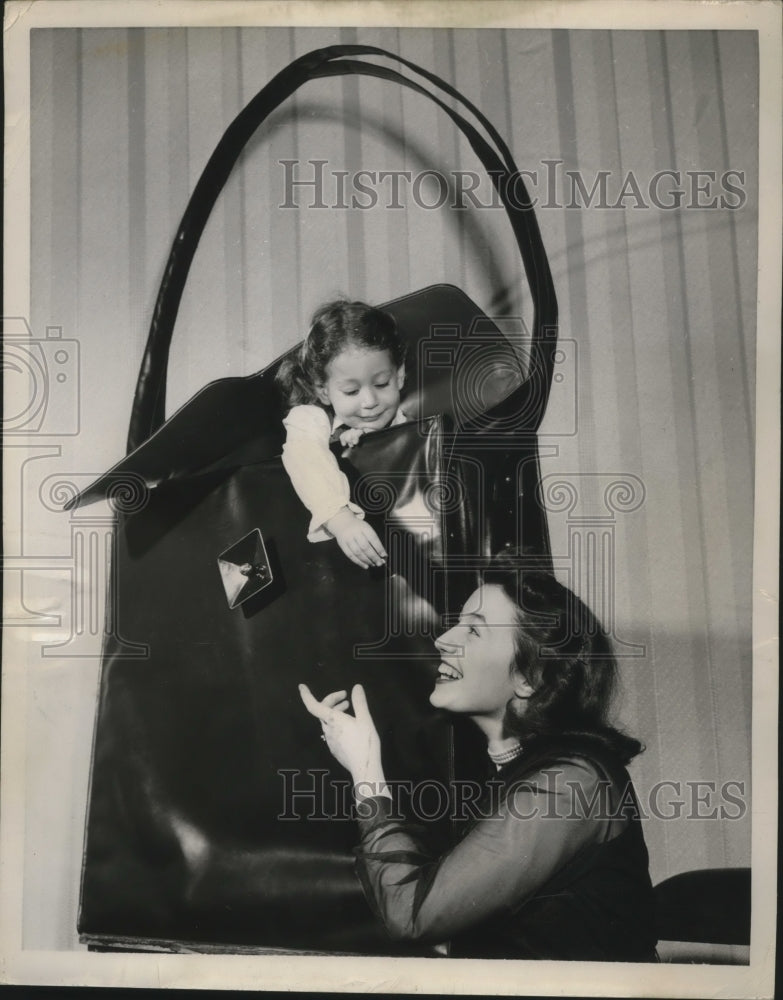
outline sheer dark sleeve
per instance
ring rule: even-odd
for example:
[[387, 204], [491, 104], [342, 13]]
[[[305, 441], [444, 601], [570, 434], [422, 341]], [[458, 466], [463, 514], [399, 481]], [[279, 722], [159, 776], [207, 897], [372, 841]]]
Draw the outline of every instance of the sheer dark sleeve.
[[390, 799], [371, 799], [372, 818], [360, 819], [361, 842], [357, 850], [357, 871], [371, 905], [393, 938], [442, 941], [490, 917], [515, 909], [582, 849], [612, 837], [618, 830], [607, 809], [583, 807], [600, 801], [600, 795], [606, 792], [606, 781], [586, 761], [573, 760], [560, 765], [555, 783], [547, 772], [511, 786], [503, 802], [478, 820], [461, 842], [439, 858], [427, 856], [413, 826], [394, 817]]

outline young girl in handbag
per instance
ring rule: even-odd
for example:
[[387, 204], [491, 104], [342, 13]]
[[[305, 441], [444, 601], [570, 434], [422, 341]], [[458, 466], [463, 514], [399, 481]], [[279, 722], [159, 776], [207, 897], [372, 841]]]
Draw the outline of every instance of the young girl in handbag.
[[391, 315], [361, 302], [337, 300], [323, 306], [314, 314], [310, 331], [296, 355], [284, 361], [276, 377], [290, 408], [283, 422], [287, 435], [282, 455], [283, 464], [300, 499], [312, 514], [307, 538], [314, 543], [334, 538], [344, 553], [355, 563], [364, 568], [383, 565], [387, 554], [376, 532], [364, 519], [364, 511], [350, 499], [349, 484], [329, 446], [337, 437], [344, 447], [355, 446], [363, 434], [407, 421], [399, 402], [405, 378], [405, 347]]

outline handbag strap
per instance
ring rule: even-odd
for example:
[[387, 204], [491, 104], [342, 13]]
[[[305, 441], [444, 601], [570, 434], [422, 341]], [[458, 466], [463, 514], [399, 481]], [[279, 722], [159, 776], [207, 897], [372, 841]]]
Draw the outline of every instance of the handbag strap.
[[[508, 216], [520, 252], [533, 303], [533, 320], [530, 367], [524, 386], [529, 398], [525, 410], [529, 420], [526, 430], [535, 431], [543, 417], [551, 384], [556, 342], [557, 306], [550, 268], [529, 195], [507, 145], [479, 109], [453, 87], [430, 72], [397, 55], [377, 47], [360, 45], [335, 45], [311, 51], [289, 64], [256, 94], [226, 129], [205, 167], [190, 198], [177, 231], [159, 289], [135, 392], [127, 442], [128, 452], [134, 451], [165, 423], [165, 399], [169, 351], [177, 314], [192, 260], [213, 207], [246, 143], [273, 111], [307, 81], [330, 76], [353, 75], [372, 76], [402, 85], [432, 100], [463, 133], [489, 175]], [[385, 57], [397, 61], [440, 90], [472, 114], [487, 136], [423, 85], [386, 66], [349, 58], [356, 55]]]

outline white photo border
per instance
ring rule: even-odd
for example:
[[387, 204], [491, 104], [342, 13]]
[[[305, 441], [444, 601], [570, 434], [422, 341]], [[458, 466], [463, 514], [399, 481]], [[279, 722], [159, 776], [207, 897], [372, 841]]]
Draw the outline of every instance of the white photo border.
[[119, 5], [101, 0], [44, 0], [34, 3], [11, 1], [5, 8], [5, 232], [4, 315], [30, 315], [30, 30], [41, 27], [350, 25], [377, 26], [684, 29], [746, 29], [758, 31], [760, 70], [759, 190], [763, 205], [759, 225], [756, 450], [753, 643], [754, 659], [753, 720], [753, 912], [749, 966], [631, 966], [619, 964], [452, 960], [326, 956], [269, 956], [182, 954], [116, 954], [24, 951], [21, 938], [25, 719], [25, 677], [15, 664], [13, 636], [6, 636], [3, 661], [2, 796], [0, 931], [0, 980], [12, 984], [208, 988], [517, 995], [748, 997], [773, 996], [776, 915], [778, 638], [779, 398], [781, 287], [781, 120], [781, 6], [773, 2], [702, 3], [697, 0], [639, 0], [529, 3], [456, 0], [398, 3], [237, 0], [137, 0]]

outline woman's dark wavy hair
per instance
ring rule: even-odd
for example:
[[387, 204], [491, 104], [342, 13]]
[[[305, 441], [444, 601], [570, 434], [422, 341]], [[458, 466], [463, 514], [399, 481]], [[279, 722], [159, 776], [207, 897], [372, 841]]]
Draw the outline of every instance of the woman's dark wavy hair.
[[405, 363], [406, 346], [398, 332], [394, 318], [384, 311], [361, 302], [338, 299], [324, 305], [316, 311], [312, 318], [310, 331], [297, 352], [283, 361], [276, 375], [276, 380], [289, 407], [304, 404], [320, 404], [316, 390], [327, 380], [327, 367], [334, 357], [347, 347], [352, 346], [368, 350], [388, 350], [396, 369]]
[[535, 691], [526, 701], [525, 712], [516, 714], [513, 701], [509, 703], [505, 720], [506, 732], [521, 739], [567, 734], [598, 739], [626, 763], [644, 749], [640, 742], [617, 729], [610, 721], [610, 712], [617, 682], [617, 665], [609, 637], [594, 614], [571, 590], [559, 583], [551, 573], [538, 569], [524, 569], [524, 559], [511, 555], [497, 556], [483, 573], [483, 583], [499, 585], [517, 608], [519, 627], [515, 635], [516, 667]]

